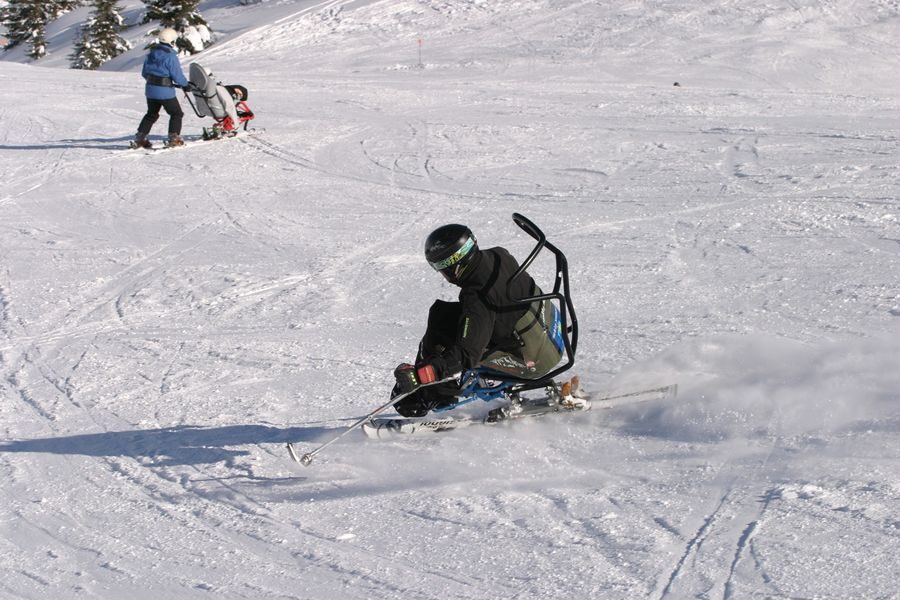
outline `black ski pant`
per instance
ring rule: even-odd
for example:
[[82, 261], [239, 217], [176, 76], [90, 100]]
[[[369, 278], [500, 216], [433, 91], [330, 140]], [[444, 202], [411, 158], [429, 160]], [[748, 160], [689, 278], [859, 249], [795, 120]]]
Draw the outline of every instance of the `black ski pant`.
[[177, 98], [162, 100], [147, 98], [147, 112], [141, 121], [137, 132], [144, 137], [148, 136], [151, 129], [159, 117], [160, 109], [163, 108], [169, 116], [169, 124], [168, 131], [169, 135], [180, 135], [184, 113]]

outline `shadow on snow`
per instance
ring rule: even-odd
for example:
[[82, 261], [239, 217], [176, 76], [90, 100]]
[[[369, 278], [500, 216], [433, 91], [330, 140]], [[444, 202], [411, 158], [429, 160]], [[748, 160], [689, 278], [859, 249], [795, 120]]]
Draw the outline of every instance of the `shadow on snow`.
[[109, 150], [123, 147], [115, 145], [118, 142], [125, 142], [125, 147], [127, 147], [127, 143], [134, 138], [134, 134], [125, 136], [106, 138], [65, 139], [43, 143], [29, 144], [0, 144], [0, 150], [40, 150], [63, 149], [88, 149]]
[[331, 429], [317, 426], [280, 428], [261, 425], [240, 425], [211, 428], [186, 425], [160, 429], [118, 431], [26, 440], [0, 441], [0, 452], [17, 452], [116, 457], [151, 458], [157, 466], [193, 465], [206, 464], [232, 460], [237, 457], [249, 454], [247, 450], [237, 449], [232, 447], [268, 443], [304, 442], [316, 440]]

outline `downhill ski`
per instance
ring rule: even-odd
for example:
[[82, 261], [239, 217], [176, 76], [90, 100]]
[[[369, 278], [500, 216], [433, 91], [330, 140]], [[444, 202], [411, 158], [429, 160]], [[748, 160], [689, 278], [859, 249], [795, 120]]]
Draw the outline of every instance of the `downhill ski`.
[[524, 399], [494, 409], [481, 417], [465, 416], [433, 416], [418, 418], [388, 417], [372, 417], [361, 425], [361, 429], [366, 436], [373, 439], [383, 439], [403, 435], [446, 432], [475, 425], [488, 425], [553, 414], [563, 414], [583, 412], [592, 408], [609, 409], [624, 405], [677, 396], [677, 384], [612, 395], [603, 396], [592, 399], [581, 391], [576, 377], [571, 383], [563, 384], [558, 401], [550, 397], [532, 400]]

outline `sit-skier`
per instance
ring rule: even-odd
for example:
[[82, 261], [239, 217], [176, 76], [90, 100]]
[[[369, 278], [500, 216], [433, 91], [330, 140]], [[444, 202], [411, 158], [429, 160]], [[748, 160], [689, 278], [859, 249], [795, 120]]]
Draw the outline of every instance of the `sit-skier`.
[[419, 387], [479, 366], [498, 373], [536, 380], [550, 372], [561, 360], [563, 349], [561, 326], [557, 310], [550, 300], [538, 300], [524, 305], [519, 299], [541, 295], [541, 291], [527, 272], [511, 280], [519, 265], [507, 249], [498, 247], [480, 250], [473, 232], [465, 225], [451, 224], [436, 229], [425, 240], [425, 258], [448, 281], [460, 288], [458, 302], [435, 301], [429, 312], [426, 332], [421, 341], [415, 364], [402, 363], [395, 370], [396, 384], [392, 395], [413, 392], [394, 405], [397, 412], [406, 417], [422, 417], [432, 409], [448, 407], [457, 402], [458, 386], [455, 381], [423, 387]]

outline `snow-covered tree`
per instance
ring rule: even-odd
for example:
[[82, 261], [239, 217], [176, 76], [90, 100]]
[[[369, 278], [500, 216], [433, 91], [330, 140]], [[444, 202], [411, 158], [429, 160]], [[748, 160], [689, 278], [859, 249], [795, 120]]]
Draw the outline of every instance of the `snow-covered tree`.
[[46, 36], [45, 31], [46, 25], [49, 20], [53, 3], [40, 0], [10, 0], [7, 6], [3, 9], [2, 16], [7, 32], [8, 41], [6, 48], [12, 48], [24, 42], [30, 42], [31, 48], [28, 54], [35, 59], [43, 57], [46, 53]]
[[[147, 7], [144, 22], [159, 21], [161, 28], [170, 27], [183, 34], [190, 31], [190, 27], [208, 29], [208, 24], [197, 9], [200, 0], [142, 0]], [[199, 52], [204, 46], [196, 47], [196, 42], [191, 42], [183, 35], [176, 41], [179, 48], [190, 53]]]
[[124, 27], [124, 20], [120, 14], [117, 0], [94, 0], [94, 11], [92, 17], [81, 27], [81, 38], [75, 45], [71, 64], [73, 68], [93, 70], [110, 59], [124, 52], [130, 48], [130, 44], [118, 34]]
[[50, 15], [50, 19], [54, 19], [59, 16], [76, 8], [83, 4], [83, 0], [51, 0], [43, 3], [47, 4]]
[[83, 0], [9, 0], [0, 10], [0, 17], [7, 31], [7, 43], [6, 48], [11, 48], [23, 42], [30, 41], [31, 48], [28, 55], [36, 60], [46, 55], [46, 26], [48, 22], [80, 5]]
[[7, 9], [8, 4], [8, 0], [0, 0], [0, 38], [4, 39], [3, 44], [5, 44], [5, 35], [6, 31], [5, 24], [5, 13]]
[[208, 25], [198, 10], [199, 0], [143, 0], [147, 10], [144, 20], [145, 22], [159, 20], [161, 27], [171, 27], [179, 31], [190, 25]]
[[8, 24], [9, 18], [9, 2], [6, 0], [0, 0], [0, 48], [6, 49], [11, 42], [10, 35], [8, 32], [9, 28]]

